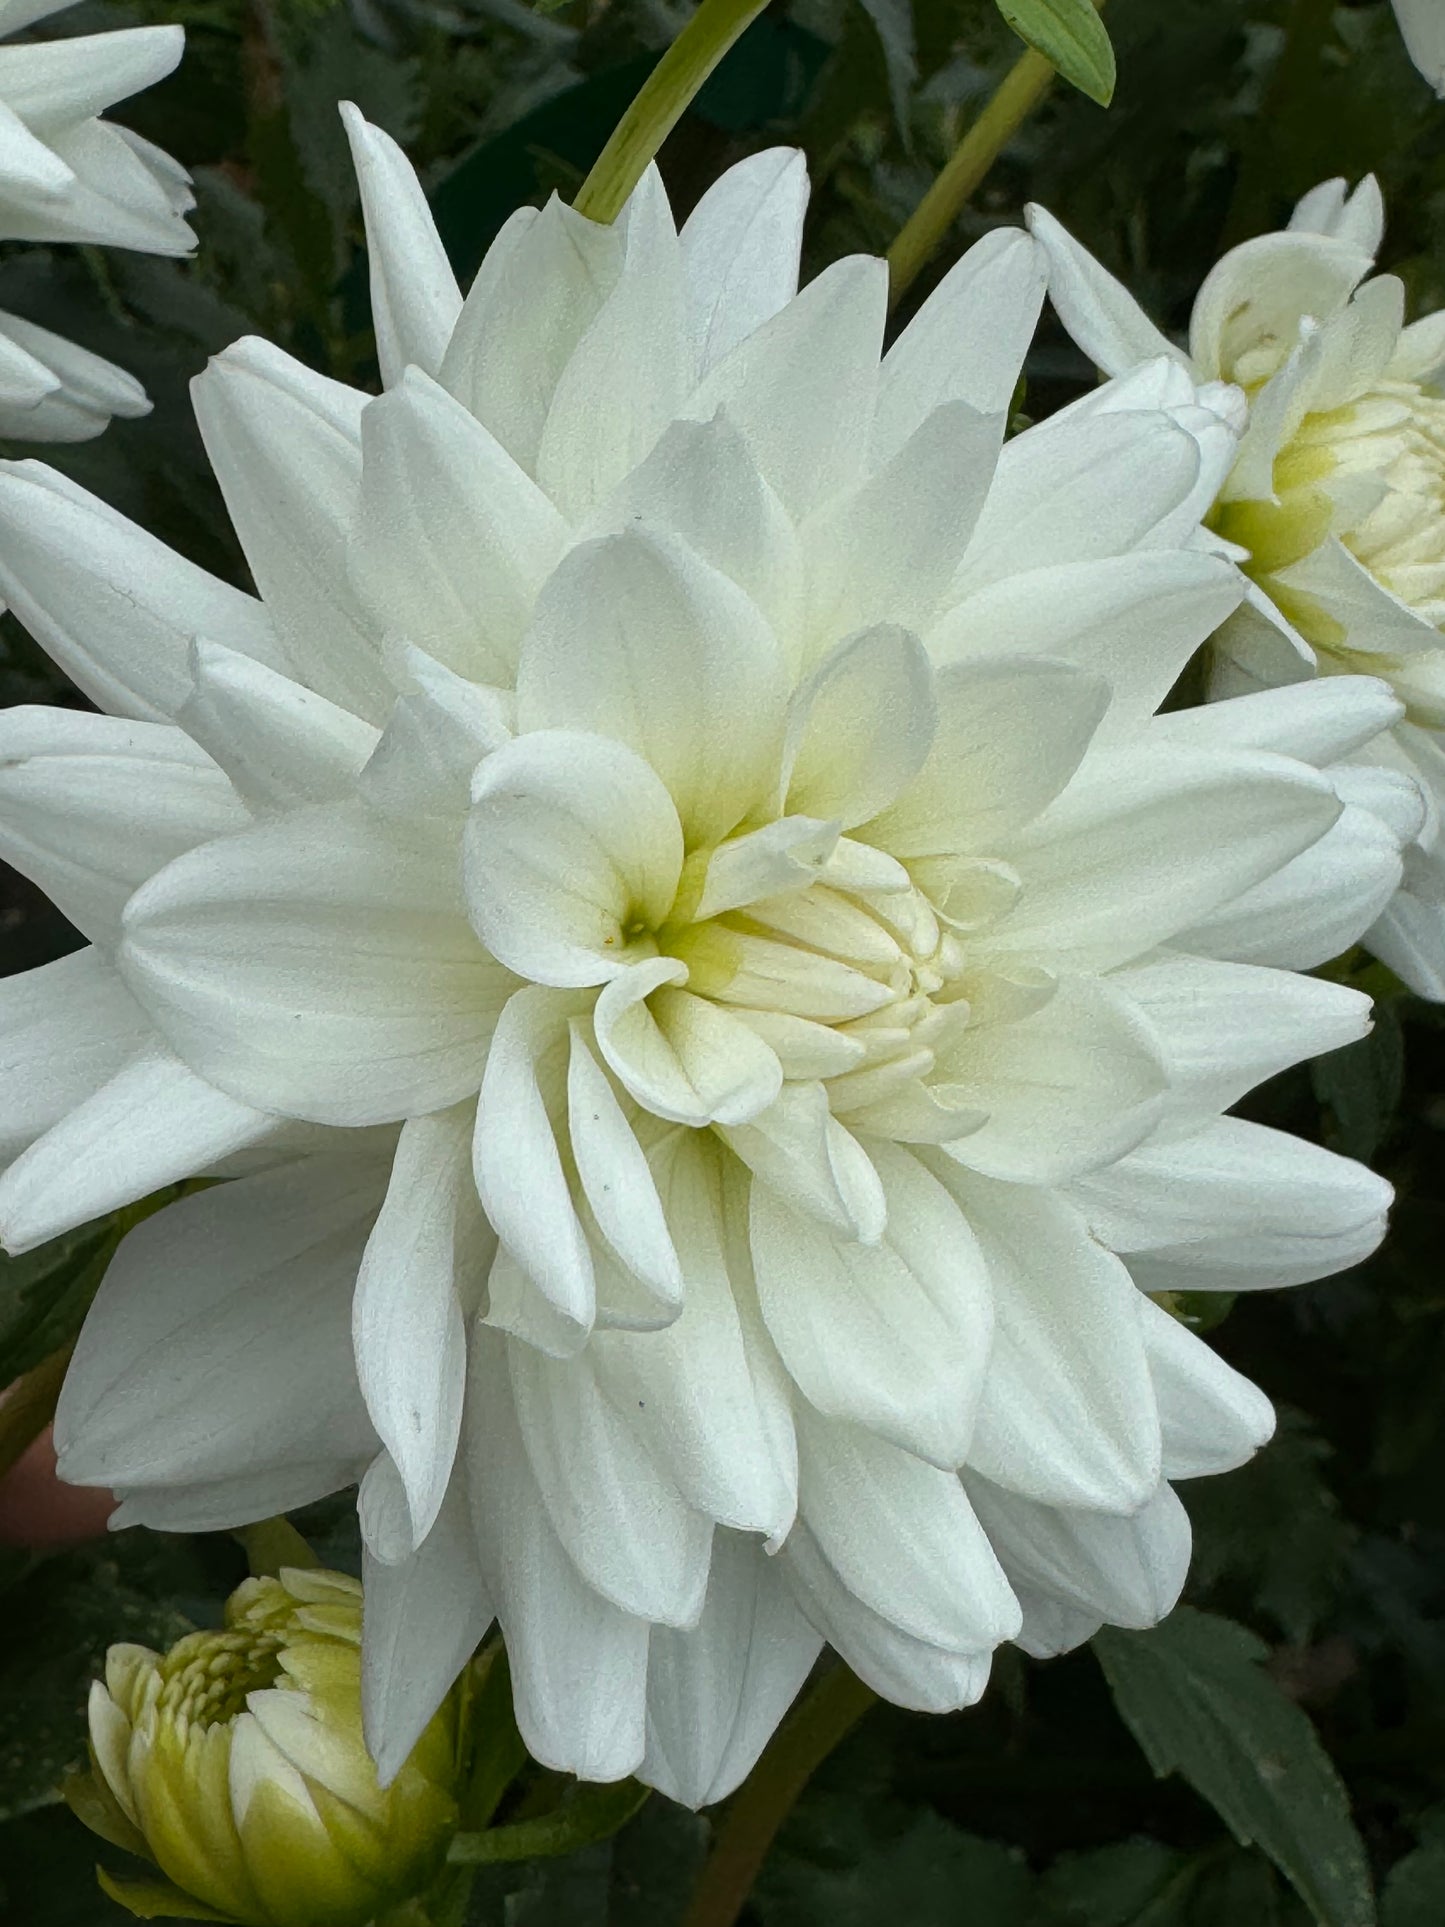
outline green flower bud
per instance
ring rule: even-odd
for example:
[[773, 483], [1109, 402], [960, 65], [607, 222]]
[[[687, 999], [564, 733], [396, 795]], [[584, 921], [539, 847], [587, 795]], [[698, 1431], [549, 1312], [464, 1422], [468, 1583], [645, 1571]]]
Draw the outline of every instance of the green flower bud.
[[152, 1860], [172, 1884], [127, 1888], [101, 1875], [108, 1892], [147, 1918], [163, 1912], [263, 1927], [360, 1927], [425, 1887], [438, 1872], [457, 1824], [459, 1698], [453, 1693], [432, 1720], [390, 1788], [381, 1788], [363, 1740], [360, 1704], [361, 1587], [340, 1573], [286, 1568], [278, 1578], [248, 1579], [227, 1602], [224, 1631], [190, 1633], [163, 1655], [129, 1643], [109, 1649], [104, 1683], [93, 1684], [89, 1708], [91, 1773], [70, 1790], [71, 1804], [85, 1822], [113, 1843]]

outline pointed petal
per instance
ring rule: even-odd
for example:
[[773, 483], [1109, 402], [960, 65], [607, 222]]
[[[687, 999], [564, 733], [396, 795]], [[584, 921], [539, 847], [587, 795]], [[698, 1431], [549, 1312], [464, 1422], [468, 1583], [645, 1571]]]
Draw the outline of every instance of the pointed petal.
[[702, 196], [680, 232], [689, 331], [696, 372], [701, 375], [796, 296], [803, 227], [809, 189], [806, 159], [797, 149], [775, 148], [760, 152], [728, 169]]

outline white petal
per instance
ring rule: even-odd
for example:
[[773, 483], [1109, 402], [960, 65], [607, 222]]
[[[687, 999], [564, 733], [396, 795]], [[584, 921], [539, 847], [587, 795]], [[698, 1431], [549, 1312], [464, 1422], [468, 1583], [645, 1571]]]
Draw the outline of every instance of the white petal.
[[933, 739], [937, 715], [930, 664], [916, 636], [890, 623], [869, 629], [838, 645], [796, 693], [790, 711], [784, 765], [786, 806], [790, 812], [838, 822], [850, 830], [885, 809], [921, 770]]
[[278, 1120], [235, 1100], [201, 1080], [165, 1048], [154, 1041], [21, 1154], [0, 1179], [0, 1238], [10, 1252], [23, 1250], [207, 1168], [238, 1151], [265, 1142]]
[[1217, 629], [1240, 601], [1240, 578], [1231, 564], [1211, 554], [1162, 550], [1043, 567], [1001, 579], [956, 605], [925, 637], [934, 662], [949, 665], [975, 657], [1050, 658], [1107, 680], [1113, 699], [1098, 740], [1129, 740], [1161, 703], [1201, 644]]
[[1150, 537], [1194, 490], [1201, 459], [1194, 439], [1160, 410], [1131, 410], [1093, 415], [1032, 428], [1006, 444], [953, 591], [960, 599], [1008, 576], [1036, 569], [1124, 554], [1147, 543]]
[[957, 1466], [966, 1456], [986, 1370], [993, 1316], [987, 1271], [967, 1222], [939, 1183], [905, 1150], [878, 1144], [872, 1148], [888, 1202], [888, 1221], [882, 1244], [864, 1247], [790, 1208], [762, 1181], [752, 1186], [751, 1244], [761, 1309], [789, 1373], [814, 1406], [835, 1419], [850, 1419], [939, 1466]]
[[858, 1598], [838, 1575], [802, 1523], [792, 1533], [779, 1559], [802, 1610], [860, 1679], [893, 1704], [930, 1712], [949, 1712], [978, 1702], [986, 1686], [992, 1657], [988, 1650], [958, 1653], [912, 1637]]
[[741, 1019], [682, 988], [687, 968], [673, 959], [659, 958], [633, 966], [605, 987], [593, 1012], [598, 1045], [610, 1068], [636, 1100], [656, 1116], [697, 1127], [712, 1122], [736, 1124], [752, 1119], [775, 1100], [782, 1085], [782, 1069], [772, 1048]]
[[114, 714], [155, 721], [173, 717], [191, 688], [190, 648], [198, 634], [280, 668], [286, 661], [262, 604], [188, 562], [101, 501], [36, 463], [19, 463], [0, 468], [0, 596], [42, 646], [93, 701]]
[[1231, 1106], [1256, 1085], [1293, 1064], [1340, 1048], [1366, 1035], [1370, 1027], [1369, 997], [1345, 986], [1292, 973], [1165, 952], [1114, 974], [1110, 981], [1143, 1011], [1162, 1046], [1169, 1081], [1165, 1127], [1169, 1135], [1188, 1134]]
[[831, 264], [778, 313], [745, 338], [705, 376], [686, 411], [692, 418], [706, 420], [722, 405], [746, 439], [761, 470], [795, 520], [856, 482], [862, 472], [875, 401], [887, 297], [887, 274], [882, 261], [856, 255]]
[[689, 330], [696, 369], [699, 376], [786, 305], [796, 295], [803, 226], [809, 190], [805, 157], [796, 149], [776, 148], [762, 151], [728, 169], [700, 198], [680, 233]]
[[428, 376], [412, 368], [399, 376], [392, 392], [369, 403], [361, 414], [362, 467], [357, 517], [348, 548], [350, 582], [375, 625], [408, 641], [474, 681], [512, 683], [519, 644], [539, 589], [561, 555], [567, 540], [565, 524], [544, 493], [481, 424]]
[[92, 946], [54, 962], [0, 979], [0, 1158], [9, 1161], [102, 1088], [152, 1038], [152, 1025], [126, 989], [110, 961]]
[[459, 1436], [465, 1379], [466, 1349], [460, 1294], [469, 1288], [463, 1266], [477, 1279], [490, 1259], [492, 1240], [482, 1223], [470, 1167], [474, 1106], [463, 1104], [444, 1112], [408, 1120], [403, 1126], [383, 1207], [360, 1266], [353, 1309], [353, 1333], [358, 1377], [371, 1419], [401, 1478], [410, 1517], [412, 1551], [418, 1548], [434, 1525], [445, 1495]]
[[383, 1788], [391, 1783], [455, 1680], [488, 1630], [495, 1613], [483, 1583], [475, 1545], [465, 1475], [455, 1472], [439, 1516], [423, 1544], [405, 1563], [387, 1566], [363, 1555], [362, 1705], [365, 1739]]
[[200, 639], [193, 647], [194, 689], [177, 714], [186, 733], [216, 760], [243, 799], [254, 808], [292, 807], [347, 795], [377, 741], [377, 731], [356, 716], [252, 658], [212, 642]]
[[1046, 263], [1033, 241], [1015, 228], [995, 229], [969, 249], [935, 288], [888, 351], [883, 361], [871, 451], [875, 467], [897, 452], [931, 412], [949, 401], [962, 401], [986, 415], [1002, 416], [1010, 405], [1043, 299]]
[[620, 1259], [665, 1301], [681, 1302], [682, 1276], [663, 1210], [644, 1154], [609, 1081], [589, 1049], [582, 1023], [572, 1020], [567, 1078], [569, 1137], [579, 1179], [600, 1230]]
[[1392, 1187], [1363, 1166], [1278, 1131], [1227, 1117], [1181, 1142], [1147, 1146], [1111, 1169], [1079, 1181], [1072, 1193], [1097, 1236], [1128, 1257], [1131, 1270], [1146, 1290], [1245, 1290], [1308, 1282], [1363, 1261], [1384, 1236]]
[[766, 1186], [778, 1202], [846, 1243], [877, 1244], [887, 1216], [882, 1184], [871, 1161], [848, 1130], [831, 1115], [828, 1091], [819, 1082], [788, 1082], [773, 1102], [747, 1124], [721, 1128], [719, 1134], [729, 1147]]
[[1079, 1214], [1049, 1192], [1001, 1185], [945, 1168], [935, 1154], [933, 1163], [963, 1208], [988, 1262], [995, 1308], [995, 1333], [968, 1465], [1007, 1490], [1042, 1502], [1129, 1513], [1148, 1499], [1160, 1477], [1160, 1428], [1142, 1335], [1138, 1293], [1122, 1263], [1095, 1244]]
[[1109, 699], [1102, 679], [1048, 660], [983, 660], [950, 664], [935, 679], [938, 725], [925, 763], [892, 804], [866, 826], [868, 840], [904, 859], [994, 850], [1002, 838], [1031, 821], [1071, 781]]
[[67, 710], [22, 706], [6, 710], [0, 720], [0, 856], [34, 881], [87, 937], [114, 941], [126, 901], [140, 884], [191, 846], [245, 826], [250, 816], [219, 769], [176, 728]]
[[812, 1668], [823, 1640], [799, 1610], [782, 1569], [756, 1544], [735, 1533], [717, 1534], [707, 1596], [698, 1626], [685, 1632], [658, 1627], [649, 1644], [647, 1750], [639, 1776], [670, 1798], [694, 1808], [723, 1799], [747, 1776]]
[[515, 710], [511, 691], [469, 681], [410, 644], [397, 644], [389, 651], [393, 673], [405, 686], [356, 785], [367, 806], [383, 815], [404, 818], [431, 816], [446, 819], [448, 831], [469, 807], [472, 777], [479, 762], [511, 738]]
[[322, 805], [201, 848], [171, 865], [130, 900], [121, 955], [126, 981], [191, 1067], [239, 1099], [317, 1122], [353, 1125], [391, 1119], [455, 1103], [478, 1088], [493, 1024], [513, 981], [480, 948], [460, 906], [454, 847], [430, 825], [423, 833], [386, 822], [350, 805]]
[[691, 350], [687, 338], [681, 256], [665, 191], [654, 163], [636, 187], [619, 224], [624, 233], [623, 271], [564, 366], [551, 399], [538, 448], [535, 473], [540, 484], [568, 517], [578, 520], [606, 500], [612, 489], [647, 455], [668, 423], [675, 419], [692, 384]]
[[368, 123], [351, 102], [339, 105], [361, 191], [370, 264], [372, 316], [384, 385], [394, 385], [409, 364], [435, 376], [461, 308], [461, 297], [416, 175], [397, 143], [381, 129]]
[[470, 917], [480, 938], [503, 963], [536, 982], [566, 987], [602, 983], [629, 968], [634, 929], [656, 929], [671, 909], [683, 860], [683, 834], [668, 790], [645, 761], [620, 741], [572, 730], [554, 729], [518, 737], [489, 756], [476, 771], [464, 843], [464, 875]]
[[1196, 751], [1163, 744], [1092, 758], [1082, 777], [1030, 827], [999, 851], [1017, 870], [1024, 884], [1020, 902], [1003, 927], [986, 941], [990, 955], [1049, 958], [1051, 966], [1066, 962], [1097, 969], [1132, 960], [1283, 867], [1290, 859], [1319, 841], [1339, 816], [1339, 803], [1326, 781], [1301, 764], [1261, 753]]
[[527, 1750], [539, 1764], [590, 1780], [617, 1780], [637, 1770], [644, 1753], [648, 1623], [625, 1614], [586, 1585], [551, 1526], [519, 1432], [506, 1363], [507, 1340], [474, 1343], [464, 1433], [475, 1530], [485, 1583], [494, 1594], [511, 1667], [515, 1714]]
[[1111, 1161], [1140, 1143], [1160, 1115], [1168, 1084], [1154, 1035], [1135, 1007], [1106, 980], [1065, 978], [1042, 1008], [1017, 1020], [971, 1026], [940, 1052], [937, 1075], [948, 1084], [950, 1102], [985, 1113], [988, 1120], [950, 1148], [959, 1162], [986, 1175], [1019, 1184], [1054, 1184]]
[[[553, 992], [530, 987], [514, 994], [503, 1009], [487, 1059], [477, 1111], [473, 1156], [477, 1189], [489, 1220], [533, 1287], [580, 1337], [590, 1329], [595, 1309], [595, 1283], [587, 1239], [574, 1207], [547, 1100], [560, 1112], [572, 1000]], [[494, 1300], [491, 1321], [498, 1322]]]
[[473, 280], [442, 362], [440, 380], [524, 469], [533, 474], [544, 424], [562, 369], [613, 287], [621, 270], [623, 236], [618, 224], [602, 225], [578, 214], [554, 195], [542, 210], [519, 209], [502, 228]]
[[782, 723], [784, 683], [777, 645], [763, 617], [746, 595], [677, 540], [634, 531], [574, 548], [546, 584], [518, 668], [518, 723], [521, 730], [588, 730], [625, 744], [652, 767], [674, 800], [690, 848], [722, 838], [761, 800], [775, 768]]
[[57, 1412], [55, 1438], [71, 1483], [175, 1487], [349, 1460], [355, 1478], [376, 1447], [350, 1363], [349, 1316], [353, 1280], [384, 1186], [384, 1168], [371, 1145], [293, 1164], [185, 1199], [132, 1230], [112, 1262], [81, 1333]]
[[1167, 356], [1187, 366], [1187, 357], [1154, 326], [1122, 284], [1082, 247], [1045, 208], [1032, 204], [1025, 210], [1029, 229], [1047, 257], [1050, 299], [1070, 336], [1097, 366], [1115, 376], [1156, 357]]
[[804, 536], [810, 582], [809, 632], [824, 643], [866, 625], [888, 621], [924, 628], [932, 621], [969, 542], [995, 472], [1004, 426], [1003, 414], [984, 415], [964, 401], [949, 401], [929, 414], [906, 442], [857, 491], [844, 496], [808, 524]]
[[390, 691], [380, 661], [377, 639], [347, 580], [346, 553], [361, 474], [360, 419], [366, 396], [315, 374], [268, 344], [250, 336], [216, 357], [192, 385], [193, 402], [205, 446], [250, 567], [300, 681], [370, 721], [382, 720]]
[[1330, 675], [1168, 713], [1155, 720], [1155, 738], [1195, 746], [1273, 751], [1321, 766], [1346, 757], [1401, 720], [1405, 708], [1385, 681], [1370, 676]]
[[655, 1154], [655, 1169], [687, 1283], [680, 1314], [663, 1329], [639, 1333], [612, 1331], [595, 1334], [589, 1350], [601, 1389], [660, 1463], [665, 1464], [689, 1504], [717, 1521], [779, 1539], [787, 1532], [796, 1511], [796, 1464], [789, 1404], [774, 1375], [759, 1367], [740, 1312], [728, 1266], [718, 1150], [696, 1133], [681, 1133]]
[[911, 1636], [955, 1652], [985, 1650], [1015, 1634], [1019, 1624], [1016, 1603], [957, 1477], [928, 1465], [858, 1428], [800, 1414], [800, 1512], [810, 1534], [844, 1583], [871, 1609]]
[[678, 536], [695, 554], [745, 591], [770, 623], [781, 645], [797, 640], [797, 608], [801, 591], [801, 551], [792, 524], [775, 492], [761, 474], [744, 438], [721, 408], [709, 420], [671, 422], [648, 457], [618, 485], [602, 518], [612, 533], [640, 524]]
[[1207, 377], [1247, 380], [1271, 372], [1270, 365], [1239, 367], [1251, 353], [1272, 355], [1276, 366], [1294, 343], [1305, 315], [1321, 322], [1344, 305], [1358, 281], [1370, 270], [1371, 257], [1349, 242], [1307, 233], [1279, 232], [1260, 236], [1230, 250], [1213, 268], [1198, 293], [1191, 318], [1190, 349], [1194, 361]]
[[971, 1476], [965, 1481], [980, 1518], [1010, 1579], [1065, 1606], [1095, 1614], [1113, 1624], [1140, 1630], [1157, 1624], [1176, 1604], [1187, 1571], [1192, 1539], [1187, 1515], [1169, 1486], [1163, 1483], [1135, 1515], [1124, 1518], [1034, 1504]]
[[1144, 1337], [1161, 1418], [1164, 1474], [1171, 1480], [1224, 1473], [1244, 1463], [1274, 1434], [1275, 1413], [1267, 1397], [1161, 1306], [1144, 1298]]
[[588, 1584], [627, 1613], [676, 1626], [695, 1625], [703, 1604], [712, 1532], [711, 1520], [689, 1507], [663, 1465], [599, 1388], [589, 1354], [559, 1362], [526, 1345], [509, 1344], [510, 1373], [519, 1426], [543, 1503], [557, 1535]]

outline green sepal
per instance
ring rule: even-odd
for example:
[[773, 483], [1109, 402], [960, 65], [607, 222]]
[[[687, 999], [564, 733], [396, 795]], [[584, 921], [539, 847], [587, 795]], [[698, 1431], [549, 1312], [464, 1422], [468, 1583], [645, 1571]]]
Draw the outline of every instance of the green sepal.
[[1062, 77], [1099, 105], [1109, 106], [1117, 80], [1115, 58], [1109, 35], [1092, 0], [997, 0], [1000, 14], [1017, 35], [1053, 65]]
[[510, 1862], [568, 1854], [613, 1836], [641, 1807], [649, 1796], [650, 1789], [629, 1778], [612, 1784], [579, 1784], [569, 1789], [555, 1810], [538, 1817], [481, 1832], [460, 1832], [451, 1843], [447, 1859], [454, 1865]]
[[162, 1918], [231, 1924], [231, 1917], [214, 1910], [164, 1879], [123, 1880], [109, 1874], [103, 1867], [96, 1866], [97, 1882], [106, 1895], [137, 1918], [144, 1920]]

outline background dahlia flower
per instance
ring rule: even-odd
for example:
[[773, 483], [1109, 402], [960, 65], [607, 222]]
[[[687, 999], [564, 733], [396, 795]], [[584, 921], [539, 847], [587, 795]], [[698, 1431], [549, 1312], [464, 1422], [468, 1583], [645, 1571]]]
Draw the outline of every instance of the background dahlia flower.
[[[0, 240], [102, 244], [167, 255], [187, 255], [195, 241], [183, 215], [194, 204], [186, 172], [150, 141], [98, 117], [104, 109], [166, 77], [179, 63], [185, 43], [182, 27], [165, 25], [0, 46]], [[56, 442], [83, 441], [101, 432], [113, 416], [143, 416], [151, 406], [140, 383], [112, 363], [18, 316], [0, 311], [0, 437]], [[73, 4], [73, 0], [0, 0], [0, 35], [11, 35]]]
[[10, 1166], [0, 1185], [4, 1241], [19, 1250], [190, 1173], [228, 1176], [127, 1237], [81, 1335], [56, 1424], [66, 1477], [120, 1490], [119, 1521], [196, 1531], [258, 1518], [361, 1479], [368, 1732], [384, 1776], [394, 1773], [494, 1614], [506, 1634], [522, 1735], [539, 1761], [599, 1780], [634, 1773], [690, 1804], [719, 1798], [745, 1774], [826, 1640], [888, 1698], [938, 1710], [976, 1699], [1001, 1640], [1044, 1654], [1167, 1613], [1185, 1575], [1190, 1529], [1169, 1482], [1238, 1465], [1270, 1433], [1270, 1405], [1149, 1293], [1282, 1285], [1351, 1264], [1380, 1238], [1389, 1187], [1356, 1163], [1222, 1113], [1261, 1077], [1363, 1034], [1366, 999], [1305, 975], [1375, 915], [1375, 849], [1418, 828], [1412, 785], [1382, 783], [1381, 815], [1340, 799], [1341, 766], [1404, 712], [1383, 681], [1340, 677], [1156, 717], [1182, 666], [1239, 600], [1240, 577], [1197, 533], [1234, 455], [1229, 427], [1151, 366], [1003, 445], [1005, 416], [1044, 290], [1043, 254], [1023, 232], [993, 233], [952, 270], [885, 355], [885, 264], [845, 258], [796, 291], [806, 177], [798, 154], [765, 152], [726, 173], [678, 233], [654, 170], [612, 228], [552, 203], [508, 221], [463, 303], [401, 152], [354, 113], [385, 394], [358, 394], [249, 339], [196, 382], [198, 419], [260, 594], [228, 588], [43, 467], [0, 472], [0, 593], [107, 715], [17, 709], [0, 720], [0, 846], [86, 933], [89, 949], [0, 986]]
[[1030, 227], [1049, 257], [1051, 298], [1072, 337], [1110, 375], [1168, 356], [1211, 395], [1219, 381], [1238, 385], [1250, 401], [1238, 456], [1209, 519], [1251, 578], [1251, 593], [1217, 638], [1215, 692], [1225, 695], [1324, 674], [1364, 672], [1387, 679], [1406, 707], [1403, 720], [1352, 754], [1354, 794], [1373, 797], [1383, 773], [1416, 779], [1427, 807], [1399, 881], [1365, 939], [1371, 949], [1421, 996], [1445, 999], [1445, 638], [1445, 402], [1438, 385], [1445, 368], [1445, 311], [1405, 326], [1403, 284], [1392, 274], [1367, 278], [1383, 234], [1383, 200], [1369, 176], [1347, 197], [1343, 180], [1326, 181], [1299, 201], [1287, 230], [1258, 237], [1224, 254], [1204, 282], [1193, 309], [1187, 354], [1163, 337], [1124, 289], [1042, 208], [1029, 210]]

